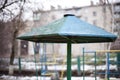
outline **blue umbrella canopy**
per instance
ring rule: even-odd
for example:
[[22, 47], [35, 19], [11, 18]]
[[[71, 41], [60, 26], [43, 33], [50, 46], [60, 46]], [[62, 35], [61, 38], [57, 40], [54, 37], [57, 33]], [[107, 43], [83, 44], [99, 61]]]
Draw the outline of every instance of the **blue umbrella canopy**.
[[31, 31], [19, 36], [20, 37], [16, 37], [19, 39], [31, 41], [36, 42], [47, 42], [54, 43], [52, 42], [57, 43], [64, 43], [68, 42], [68, 40], [72, 42], [73, 43], [91, 43], [95, 42], [93, 43], [100, 42], [111, 42], [113, 41], [118, 37], [100, 28], [86, 22], [81, 20], [75, 16], [71, 14], [67, 14], [66, 16], [65, 14], [63, 18], [49, 24], [45, 26], [41, 27], [33, 28]]

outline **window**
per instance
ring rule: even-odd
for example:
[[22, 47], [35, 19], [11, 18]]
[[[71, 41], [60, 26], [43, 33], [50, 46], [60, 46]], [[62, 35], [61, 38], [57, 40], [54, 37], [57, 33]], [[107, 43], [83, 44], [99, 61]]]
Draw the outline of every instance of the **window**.
[[97, 20], [93, 20], [93, 25], [96, 25], [97, 27]]
[[96, 16], [97, 14], [94, 10], [93, 12], [93, 16]]
[[34, 13], [33, 16], [34, 21], [35, 20], [39, 20], [40, 18], [40, 13]]
[[39, 43], [35, 43], [34, 47], [36, 55], [37, 54], [39, 54], [40, 46], [40, 44]]
[[21, 41], [21, 47], [20, 45], [21, 55], [27, 55], [28, 53], [28, 41]]
[[79, 15], [75, 17], [81, 18], [81, 16]]
[[106, 12], [106, 8], [104, 6], [103, 8], [103, 13], [105, 13]]
[[120, 10], [120, 6], [115, 6], [114, 9], [115, 7], [115, 11], [119, 11]]

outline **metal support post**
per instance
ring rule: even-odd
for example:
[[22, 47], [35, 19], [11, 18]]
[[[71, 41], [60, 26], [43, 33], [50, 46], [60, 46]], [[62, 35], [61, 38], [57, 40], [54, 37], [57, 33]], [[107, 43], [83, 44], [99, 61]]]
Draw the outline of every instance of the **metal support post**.
[[19, 64], [19, 73], [21, 73], [21, 57], [18, 58]]
[[109, 70], [110, 66], [110, 61], [109, 60], [110, 56], [109, 53], [106, 53], [106, 58], [107, 58], [106, 62], [107, 68], [106, 74], [107, 80], [111, 80], [109, 79], [109, 75], [110, 71], [109, 72], [110, 68]]
[[71, 42], [68, 42], [67, 45], [67, 80], [71, 80]]
[[85, 74], [84, 69], [85, 67], [84, 64], [85, 66], [84, 62], [84, 58], [85, 56], [84, 55], [85, 51], [83, 47], [83, 80], [85, 80]]
[[95, 70], [94, 76], [95, 74], [95, 80], [97, 80], [96, 75], [96, 59], [97, 55], [96, 57], [96, 52], [94, 52], [95, 62], [94, 60]]

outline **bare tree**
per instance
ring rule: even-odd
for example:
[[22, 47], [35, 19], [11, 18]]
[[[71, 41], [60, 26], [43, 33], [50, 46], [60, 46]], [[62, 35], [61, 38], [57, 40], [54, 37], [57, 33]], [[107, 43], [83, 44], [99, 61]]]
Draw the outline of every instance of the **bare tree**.
[[[13, 65], [15, 55], [16, 51], [15, 52], [17, 45], [16, 36], [18, 35], [18, 31], [23, 27], [24, 27], [25, 24], [23, 20], [22, 21], [22, 17], [24, 10], [24, 6], [27, 0], [0, 0], [0, 20], [5, 23], [6, 22], [10, 22], [9, 26], [10, 24], [11, 26], [12, 34], [11, 38], [12, 37], [11, 43], [11, 47], [10, 60], [10, 65]], [[0, 27], [4, 27], [5, 26], [0, 26]]]
[[[10, 61], [10, 65], [13, 65], [14, 59], [15, 57], [17, 44], [16, 37], [18, 34], [20, 29], [24, 29], [22, 28], [25, 27], [25, 21], [23, 21], [22, 17], [24, 12], [26, 8], [26, 4], [28, 3], [32, 3], [31, 2], [30, 0], [0, 0], [0, 20], [3, 22], [10, 22], [10, 23], [12, 27], [11, 26], [12, 30], [11, 28], [12, 32], [12, 35], [11, 46]], [[27, 8], [31, 9], [31, 11], [33, 10], [29, 7]]]
[[17, 52], [16, 53], [17, 47], [17, 42], [16, 38], [20, 29], [23, 29], [25, 26], [25, 22], [22, 20], [21, 15], [22, 17], [22, 12], [21, 12], [11, 21], [12, 25], [12, 36], [13, 34], [12, 41], [11, 53], [10, 58], [10, 65], [13, 65], [15, 55]]
[[23, 4], [27, 1], [25, 0], [0, 0], [0, 19], [4, 21], [11, 20], [17, 15], [19, 11], [22, 6], [21, 7], [19, 6]]

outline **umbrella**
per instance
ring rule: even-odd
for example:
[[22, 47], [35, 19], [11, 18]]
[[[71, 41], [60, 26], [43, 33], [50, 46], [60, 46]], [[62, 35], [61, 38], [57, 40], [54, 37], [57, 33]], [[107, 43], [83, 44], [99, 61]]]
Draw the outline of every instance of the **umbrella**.
[[114, 35], [113, 34], [106, 31], [100, 28], [90, 24], [86, 22], [81, 20], [72, 14], [67, 14], [65, 15], [64, 16], [64, 17], [49, 24], [45, 26], [41, 27], [34, 28], [30, 31], [24, 34], [17, 37], [18, 39], [30, 41], [37, 42], [41, 42], [46, 43], [44, 42], [51, 43], [67, 43], [67, 80], [71, 80], [71, 43], [89, 43], [106, 42], [110, 42], [114, 41], [117, 37], [118, 36]]

